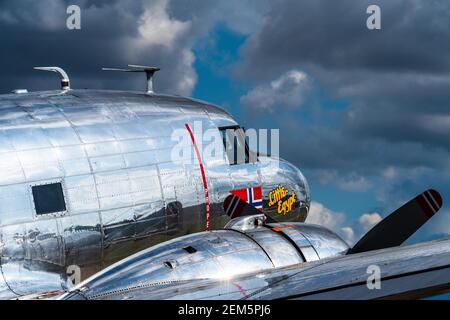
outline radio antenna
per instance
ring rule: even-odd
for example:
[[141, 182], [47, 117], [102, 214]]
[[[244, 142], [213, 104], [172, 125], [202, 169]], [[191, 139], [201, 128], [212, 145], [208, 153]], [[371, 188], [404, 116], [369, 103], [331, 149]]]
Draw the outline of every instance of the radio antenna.
[[155, 73], [161, 70], [159, 69], [161, 68], [154, 67], [135, 65], [128, 65], [129, 69], [107, 68], [102, 68], [103, 71], [109, 71], [126, 72], [137, 73], [141, 73], [145, 72], [146, 73], [147, 83], [147, 88], [146, 93], [148, 94], [152, 94], [154, 93], [153, 86], [153, 78]]
[[44, 71], [53, 72], [57, 73], [60, 77], [61, 81], [61, 89], [64, 90], [70, 90], [70, 80], [67, 74], [62, 68], [56, 67], [34, 67], [34, 70]]

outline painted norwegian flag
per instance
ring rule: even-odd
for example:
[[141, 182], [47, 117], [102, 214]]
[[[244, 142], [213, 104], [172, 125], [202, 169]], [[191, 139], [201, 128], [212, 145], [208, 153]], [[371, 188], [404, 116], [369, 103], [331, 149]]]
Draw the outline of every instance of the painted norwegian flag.
[[225, 199], [224, 204], [224, 209], [227, 215], [232, 219], [236, 218], [242, 215], [246, 210], [249, 215], [248, 207], [249, 205], [254, 208], [260, 212], [262, 212], [263, 207], [262, 202], [262, 187], [260, 186], [255, 187], [237, 190], [230, 191], [231, 194]]
[[236, 196], [253, 207], [262, 212], [263, 207], [262, 202], [262, 189], [261, 185], [256, 187], [248, 188], [246, 189], [234, 190], [230, 192], [232, 195]]

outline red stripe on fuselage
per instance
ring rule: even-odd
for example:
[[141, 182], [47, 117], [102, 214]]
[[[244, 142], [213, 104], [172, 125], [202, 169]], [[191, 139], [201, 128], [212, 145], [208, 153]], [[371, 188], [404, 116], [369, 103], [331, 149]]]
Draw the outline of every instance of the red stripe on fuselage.
[[197, 157], [198, 160], [201, 173], [205, 196], [206, 214], [206, 221], [205, 230], [209, 232], [210, 224], [210, 209], [209, 194], [207, 181], [204, 168], [202, 161], [201, 155], [197, 146], [194, 135], [189, 124], [186, 123], [185, 126], [188, 131], [192, 141]]

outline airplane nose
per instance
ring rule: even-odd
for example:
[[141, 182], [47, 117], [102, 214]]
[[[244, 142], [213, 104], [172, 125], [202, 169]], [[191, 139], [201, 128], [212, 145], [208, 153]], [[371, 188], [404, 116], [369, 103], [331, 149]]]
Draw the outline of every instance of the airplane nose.
[[311, 200], [310, 195], [310, 190], [306, 179], [300, 169], [295, 166], [291, 163], [282, 159], [270, 157], [260, 158], [264, 197], [263, 201], [264, 213], [269, 217], [278, 222], [304, 222], [307, 218]]

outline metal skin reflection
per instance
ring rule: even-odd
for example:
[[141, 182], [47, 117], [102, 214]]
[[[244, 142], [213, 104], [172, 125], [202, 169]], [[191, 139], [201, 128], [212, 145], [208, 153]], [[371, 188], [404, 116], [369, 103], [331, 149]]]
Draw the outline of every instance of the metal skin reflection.
[[[182, 300], [211, 299], [246, 299], [252, 290], [252, 286], [239, 286], [240, 278], [246, 276], [253, 278], [255, 282], [272, 282], [277, 281], [261, 275], [304, 268], [316, 262], [345, 255], [350, 247], [333, 232], [318, 226], [300, 223], [280, 224], [264, 224], [254, 226], [253, 222], [256, 218], [262, 221], [266, 218], [259, 216], [238, 218], [232, 221], [222, 230], [199, 233], [178, 238], [142, 251], [98, 273], [59, 298], [63, 300], [141, 300], [178, 299]], [[218, 290], [203, 283], [196, 287], [195, 285], [202, 281], [223, 283], [223, 287]], [[189, 285], [190, 290], [183, 290]]]
[[[0, 298], [5, 299], [50, 290], [65, 289], [68, 285], [66, 271], [69, 266], [75, 265], [81, 267], [81, 279], [85, 278], [115, 262], [143, 249], [173, 238], [205, 230], [206, 204], [201, 172], [196, 158], [191, 164], [172, 162], [170, 156], [175, 142], [170, 139], [174, 130], [185, 129], [185, 124], [200, 121], [204, 130], [238, 125], [230, 115], [220, 108], [201, 101], [174, 96], [132, 92], [85, 90], [55, 91], [0, 95]], [[221, 228], [230, 220], [223, 210], [223, 202], [230, 191], [260, 185], [263, 189], [264, 213], [277, 222], [302, 222], [306, 219], [310, 201], [308, 185], [299, 169], [283, 160], [260, 156], [256, 162], [230, 166], [227, 158], [212, 162], [203, 159], [206, 180], [209, 187], [210, 215], [210, 230]], [[55, 214], [37, 215], [35, 207], [31, 187], [61, 182], [67, 210]], [[298, 196], [293, 211], [285, 215], [279, 215], [274, 208], [268, 208], [268, 193], [281, 184]]]

